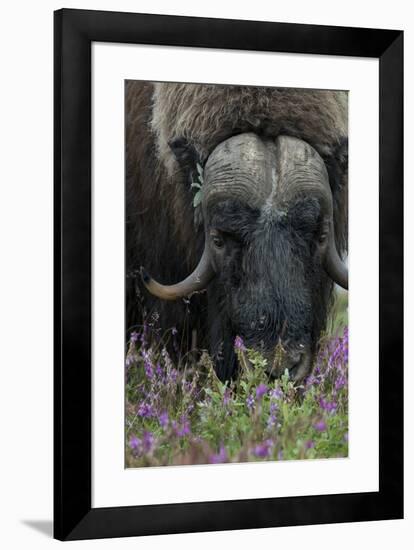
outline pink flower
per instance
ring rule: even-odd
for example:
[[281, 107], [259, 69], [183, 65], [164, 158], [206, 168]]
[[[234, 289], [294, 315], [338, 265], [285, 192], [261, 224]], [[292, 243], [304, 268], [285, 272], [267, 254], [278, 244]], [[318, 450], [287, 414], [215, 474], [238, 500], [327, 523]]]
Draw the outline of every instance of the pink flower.
[[219, 451], [220, 452], [216, 454], [212, 454], [209, 458], [209, 462], [213, 464], [217, 464], [227, 462], [228, 458], [226, 449], [222, 444]]
[[265, 384], [261, 383], [256, 389], [256, 398], [260, 400], [266, 393], [268, 389], [268, 388]]
[[322, 420], [319, 421], [312, 426], [317, 430], [317, 431], [322, 432], [326, 430], [327, 428], [326, 423]]
[[163, 429], [166, 429], [169, 423], [169, 417], [167, 412], [165, 411], [161, 413], [158, 418], [160, 425]]
[[135, 435], [133, 437], [132, 435], [129, 441], [129, 445], [131, 449], [136, 451], [140, 447], [141, 441], [142, 440], [138, 439]]
[[242, 339], [240, 336], [236, 336], [234, 343], [234, 346], [236, 350], [241, 351], [246, 351], [246, 348]]
[[257, 457], [262, 458], [269, 456], [271, 448], [273, 444], [271, 440], [267, 440], [255, 446], [253, 450], [253, 454]]
[[153, 416], [154, 416], [154, 411], [153, 407], [149, 404], [143, 403], [141, 403], [138, 408], [137, 413], [140, 416], [144, 418], [149, 418]]

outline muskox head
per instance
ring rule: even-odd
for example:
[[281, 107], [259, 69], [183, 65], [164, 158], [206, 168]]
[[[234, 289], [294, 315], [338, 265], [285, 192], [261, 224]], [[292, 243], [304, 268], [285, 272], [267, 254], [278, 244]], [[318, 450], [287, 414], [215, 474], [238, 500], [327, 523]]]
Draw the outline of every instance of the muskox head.
[[[221, 365], [218, 369], [222, 379], [233, 375], [235, 359], [233, 345], [235, 335], [243, 338], [246, 346], [260, 350], [268, 360], [269, 371], [278, 376], [288, 368], [293, 379], [301, 380], [308, 374], [317, 340], [325, 322], [327, 305], [333, 281], [347, 289], [348, 281], [347, 269], [339, 257], [335, 243], [332, 194], [325, 162], [308, 143], [294, 137], [280, 136], [276, 139], [264, 138], [252, 133], [244, 133], [225, 140], [214, 149], [205, 163], [201, 205], [205, 232], [205, 245], [202, 257], [195, 271], [177, 285], [162, 286], [143, 271], [143, 279], [149, 291], [160, 298], [173, 300], [207, 288], [211, 315], [212, 353]], [[273, 358], [277, 348], [284, 349], [283, 359], [276, 364]]]

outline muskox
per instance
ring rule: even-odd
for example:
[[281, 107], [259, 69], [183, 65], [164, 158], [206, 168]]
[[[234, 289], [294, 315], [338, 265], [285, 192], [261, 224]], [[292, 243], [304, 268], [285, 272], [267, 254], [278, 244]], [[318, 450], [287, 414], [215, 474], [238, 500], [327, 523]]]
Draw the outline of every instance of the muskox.
[[[236, 377], [238, 367], [234, 347], [235, 336], [241, 337], [247, 347], [261, 350], [274, 376], [288, 370], [293, 380], [300, 381], [309, 373], [320, 335], [326, 324], [335, 283], [347, 289], [348, 269], [342, 260], [347, 248], [347, 93], [339, 91], [127, 81], [126, 86], [126, 203], [127, 327], [130, 331], [139, 321], [144, 309], [148, 315], [155, 310], [162, 330], [175, 326], [186, 349], [195, 345], [210, 350], [218, 377], [223, 380]], [[283, 358], [276, 367], [272, 358], [277, 347], [284, 350]]]

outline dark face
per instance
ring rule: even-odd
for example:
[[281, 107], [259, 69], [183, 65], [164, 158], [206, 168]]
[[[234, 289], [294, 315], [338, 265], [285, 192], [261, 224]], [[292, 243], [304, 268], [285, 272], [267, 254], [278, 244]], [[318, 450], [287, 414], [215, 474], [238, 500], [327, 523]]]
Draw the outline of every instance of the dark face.
[[246, 346], [261, 351], [268, 361], [268, 372], [277, 377], [288, 368], [292, 379], [300, 380], [308, 374], [317, 336], [321, 328], [321, 304], [324, 294], [322, 282], [326, 283], [321, 257], [326, 238], [325, 225], [316, 199], [299, 199], [282, 210], [254, 209], [236, 200], [227, 199], [214, 205], [206, 221], [207, 242], [210, 249], [212, 267], [216, 274], [210, 293], [221, 314], [213, 322], [213, 346], [220, 359], [235, 366], [230, 347], [236, 335], [242, 337]]
[[142, 271], [143, 282], [152, 294], [166, 300], [173, 300], [206, 289], [208, 297], [210, 340], [210, 351], [214, 357], [217, 375], [223, 380], [236, 376], [238, 367], [234, 347], [235, 336], [242, 337], [246, 346], [259, 350], [267, 360], [267, 371], [273, 376], [280, 376], [287, 368], [292, 379], [300, 381], [309, 373], [318, 338], [325, 325], [333, 281], [346, 288], [348, 284], [347, 270], [336, 250], [333, 214], [333, 199], [326, 166], [319, 154], [307, 142], [281, 134], [277, 139], [264, 138], [252, 133], [234, 135], [216, 147], [204, 165], [201, 208], [205, 234], [205, 247], [198, 265], [188, 277], [175, 285], [162, 285]]

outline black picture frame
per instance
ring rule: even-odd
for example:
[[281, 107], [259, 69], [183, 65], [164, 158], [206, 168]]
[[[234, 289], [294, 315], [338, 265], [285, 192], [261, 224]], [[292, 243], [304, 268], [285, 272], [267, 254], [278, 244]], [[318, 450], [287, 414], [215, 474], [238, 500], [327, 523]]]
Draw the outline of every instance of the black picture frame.
[[[54, 266], [55, 276], [54, 299], [55, 328], [54, 415], [54, 536], [61, 540], [113, 537], [375, 520], [403, 518], [403, 31], [295, 24], [63, 9], [54, 13], [54, 217]], [[91, 46], [93, 41], [108, 42], [366, 57], [379, 58], [380, 190], [379, 338], [379, 492], [362, 493], [103, 508], [91, 508], [91, 497], [91, 203]]]

